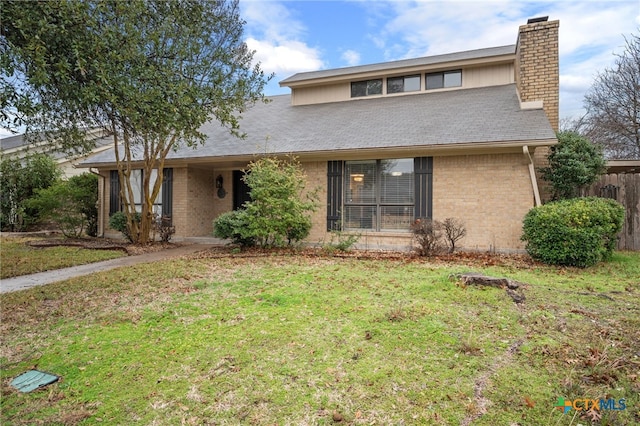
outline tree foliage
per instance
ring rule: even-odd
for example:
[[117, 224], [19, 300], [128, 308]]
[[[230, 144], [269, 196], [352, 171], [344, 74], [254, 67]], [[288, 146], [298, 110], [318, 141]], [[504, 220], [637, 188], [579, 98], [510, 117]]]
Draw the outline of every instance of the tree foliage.
[[[198, 130], [207, 121], [214, 119], [239, 136], [238, 116], [250, 104], [263, 98], [262, 91], [267, 79], [258, 65], [253, 65], [253, 52], [248, 50], [242, 38], [244, 22], [240, 19], [238, 1], [185, 0], [181, 1], [140, 0], [126, 1], [85, 0], [81, 1], [39, 2], [3, 1], [1, 22], [3, 55], [2, 64], [3, 87], [0, 96], [3, 125], [26, 124], [29, 132], [37, 132], [63, 144], [65, 148], [80, 150], [86, 147], [79, 143], [87, 129], [102, 128], [113, 136], [116, 158], [121, 185], [121, 201], [134, 241], [144, 243], [149, 239], [152, 222], [152, 205], [160, 191], [165, 157], [180, 144], [194, 146], [205, 141], [206, 136]], [[134, 161], [143, 169], [143, 196], [141, 220], [135, 222], [135, 207], [128, 201], [134, 199], [131, 178]], [[154, 183], [150, 179], [155, 168], [159, 171]]]
[[5, 157], [0, 160], [0, 225], [3, 230], [16, 231], [21, 231], [38, 219], [38, 211], [28, 206], [27, 201], [40, 189], [48, 188], [60, 178], [62, 173], [54, 160], [46, 154], [34, 154], [22, 159]]
[[542, 169], [542, 177], [551, 184], [554, 192], [553, 199], [563, 199], [577, 197], [581, 188], [594, 182], [606, 171], [605, 161], [601, 147], [591, 142], [576, 132], [568, 131], [560, 131], [557, 135], [559, 143], [551, 147], [548, 158], [549, 166]]
[[214, 221], [214, 235], [221, 238], [230, 238], [236, 243], [247, 246], [254, 245], [269, 247], [290, 245], [307, 237], [312, 225], [309, 214], [317, 209], [316, 191], [305, 192], [306, 177], [300, 164], [294, 159], [283, 160], [277, 158], [265, 157], [251, 163], [243, 178], [250, 190], [250, 201], [245, 203], [243, 209], [222, 215]]
[[97, 228], [97, 210], [96, 206], [98, 190], [98, 177], [91, 173], [84, 173], [64, 181], [60, 181], [47, 188], [37, 190], [35, 195], [25, 203], [30, 207], [38, 210], [40, 218], [50, 220], [55, 223], [63, 234], [68, 237], [79, 237], [86, 233], [95, 237]]
[[600, 144], [604, 147], [608, 157], [620, 159], [640, 159], [640, 35], [632, 35], [625, 39], [626, 43], [625, 51], [617, 57], [613, 68], [607, 69], [597, 75], [594, 83], [585, 96], [584, 103], [588, 113], [585, 118], [586, 130], [586, 135], [593, 141]]

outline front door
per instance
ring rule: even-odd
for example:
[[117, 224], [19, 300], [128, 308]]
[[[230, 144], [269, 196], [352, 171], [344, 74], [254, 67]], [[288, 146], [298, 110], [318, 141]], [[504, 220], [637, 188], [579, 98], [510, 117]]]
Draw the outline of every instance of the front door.
[[242, 178], [245, 172], [238, 170], [233, 170], [233, 209], [236, 210], [241, 209], [244, 203], [251, 200], [249, 193], [250, 189], [247, 185]]

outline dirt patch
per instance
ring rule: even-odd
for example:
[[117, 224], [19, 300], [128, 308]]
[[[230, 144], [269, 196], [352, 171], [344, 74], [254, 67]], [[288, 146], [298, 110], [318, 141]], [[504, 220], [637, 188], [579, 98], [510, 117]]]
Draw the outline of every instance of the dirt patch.
[[451, 254], [438, 255], [429, 257], [419, 256], [412, 252], [402, 252], [367, 250], [352, 250], [345, 252], [338, 251], [330, 252], [317, 248], [282, 248], [278, 249], [250, 248], [240, 248], [232, 246], [218, 246], [197, 254], [197, 258], [218, 258], [223, 257], [246, 258], [272, 257], [277, 255], [286, 256], [294, 256], [321, 258], [338, 258], [368, 260], [396, 260], [406, 262], [465, 265], [471, 267], [502, 266], [509, 266], [524, 269], [529, 269], [542, 264], [533, 261], [527, 254], [507, 254], [476, 252], [458, 252]]

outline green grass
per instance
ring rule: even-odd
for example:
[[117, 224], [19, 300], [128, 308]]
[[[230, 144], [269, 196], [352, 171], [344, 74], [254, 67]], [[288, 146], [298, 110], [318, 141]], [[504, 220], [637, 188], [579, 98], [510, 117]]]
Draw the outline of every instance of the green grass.
[[69, 247], [61, 246], [42, 248], [31, 247], [26, 243], [36, 238], [9, 237], [11, 238], [0, 237], [0, 255], [1, 259], [0, 278], [7, 278], [79, 265], [122, 257], [125, 253], [119, 250], [93, 250], [76, 247]]
[[[335, 411], [349, 424], [385, 424], [562, 425], [591, 424], [586, 416], [574, 410], [564, 415], [553, 407], [558, 398], [626, 398], [626, 411], [603, 411], [599, 424], [630, 425], [639, 423], [640, 253], [617, 253], [612, 262], [584, 270], [553, 268], [502, 259], [490, 262], [462, 258], [458, 264], [410, 259], [365, 259], [279, 254], [250, 257], [212, 251], [207, 255], [116, 270], [1, 296], [2, 424], [291, 424], [330, 425]], [[515, 305], [503, 289], [464, 287], [449, 279], [450, 274], [472, 270], [526, 282], [524, 305]], [[30, 394], [21, 394], [8, 386], [12, 378], [33, 367], [61, 375], [60, 382]]]

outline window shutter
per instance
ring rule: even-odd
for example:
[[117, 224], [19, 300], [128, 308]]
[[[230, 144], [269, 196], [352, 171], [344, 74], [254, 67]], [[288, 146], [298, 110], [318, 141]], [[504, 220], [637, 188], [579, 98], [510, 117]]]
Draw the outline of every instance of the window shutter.
[[433, 164], [433, 157], [415, 157], [414, 162], [415, 190], [415, 219], [424, 218], [432, 219], [432, 186]]
[[173, 185], [173, 168], [167, 168], [163, 170], [163, 175], [162, 198], [162, 211], [164, 216], [172, 217], [172, 213]]
[[343, 185], [342, 179], [343, 173], [343, 161], [328, 161], [327, 186], [327, 231], [337, 230], [341, 230], [342, 191]]
[[118, 171], [116, 170], [110, 170], [110, 196], [109, 201], [110, 199], [109, 206], [110, 204], [109, 213], [110, 216], [116, 212], [120, 211], [120, 199], [119, 201], [120, 193], [120, 189]]

